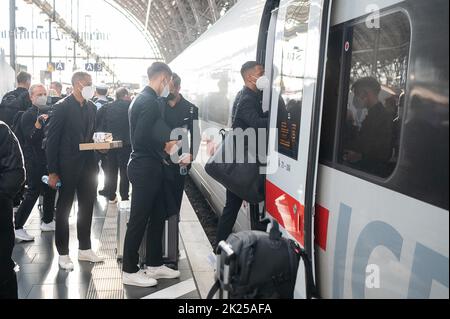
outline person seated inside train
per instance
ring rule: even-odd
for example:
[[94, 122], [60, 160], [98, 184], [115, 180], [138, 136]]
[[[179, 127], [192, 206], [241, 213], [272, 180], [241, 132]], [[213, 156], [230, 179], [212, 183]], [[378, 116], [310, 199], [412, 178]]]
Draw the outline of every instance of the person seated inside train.
[[388, 163], [392, 155], [393, 148], [392, 145], [393, 123], [392, 115], [379, 100], [379, 96], [381, 89], [380, 83], [374, 77], [367, 77], [359, 80], [353, 85], [352, 90], [354, 96], [353, 103], [358, 110], [364, 108], [368, 110], [367, 116], [362, 123], [361, 127], [353, 139], [349, 140], [346, 146], [344, 142], [344, 161], [349, 163], [353, 166], [366, 172], [372, 174], [382, 177], [387, 177], [390, 173]]

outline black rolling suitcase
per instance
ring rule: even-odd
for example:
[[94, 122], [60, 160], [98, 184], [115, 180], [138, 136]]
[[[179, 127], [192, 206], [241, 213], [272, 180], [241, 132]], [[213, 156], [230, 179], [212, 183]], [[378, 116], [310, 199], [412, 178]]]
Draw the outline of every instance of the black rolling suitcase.
[[[169, 267], [174, 269], [178, 269], [179, 253], [179, 215], [174, 215], [165, 220], [165, 226], [163, 234], [163, 238], [162, 242], [163, 246], [163, 261], [165, 265]], [[140, 261], [141, 266], [144, 266], [146, 263], [146, 256], [147, 244], [146, 246], [147, 230], [139, 251]]]

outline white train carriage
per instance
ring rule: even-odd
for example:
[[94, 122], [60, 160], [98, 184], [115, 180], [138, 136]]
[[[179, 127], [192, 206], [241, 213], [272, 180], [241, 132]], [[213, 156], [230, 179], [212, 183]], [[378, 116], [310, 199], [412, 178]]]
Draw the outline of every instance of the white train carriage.
[[8, 92], [14, 89], [16, 80], [15, 77], [15, 73], [14, 71], [7, 62], [5, 56], [5, 51], [0, 46], [0, 99]]
[[[448, 0], [396, 0], [246, 0], [239, 2], [214, 26], [172, 63], [172, 68], [182, 76], [185, 96], [200, 107], [201, 131], [219, 130], [230, 125], [232, 103], [242, 84], [239, 70], [244, 61], [256, 59], [266, 65], [266, 73], [272, 81], [271, 89], [264, 92], [264, 108], [270, 111], [270, 133], [268, 147], [269, 166], [277, 168], [267, 175], [265, 207], [269, 217], [277, 219], [283, 227], [286, 235], [294, 239], [303, 247], [307, 257], [299, 270], [296, 287], [296, 297], [339, 298], [449, 298], [449, 170], [449, 84]], [[392, 154], [388, 161], [359, 164], [347, 159], [352, 137], [369, 114], [353, 103], [352, 86], [357, 80], [369, 76], [376, 79], [382, 87], [379, 100], [393, 117], [388, 147]], [[225, 189], [208, 177], [203, 168], [217, 141], [204, 134], [200, 155], [194, 166], [193, 177], [217, 212], [221, 213], [225, 200]], [[248, 208], [244, 205], [235, 230], [250, 229]], [[373, 136], [374, 149], [384, 139]]]

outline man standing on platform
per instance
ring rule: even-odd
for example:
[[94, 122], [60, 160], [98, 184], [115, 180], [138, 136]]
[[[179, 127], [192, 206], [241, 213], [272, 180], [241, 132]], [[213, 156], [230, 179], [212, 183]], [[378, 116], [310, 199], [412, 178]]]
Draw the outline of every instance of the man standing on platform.
[[[174, 279], [180, 277], [180, 272], [171, 269], [163, 265], [162, 254], [162, 238], [165, 220], [164, 209], [160, 209], [159, 205], [162, 201], [163, 179], [163, 153], [172, 154], [178, 141], [170, 141], [171, 130], [167, 126], [162, 119], [157, 97], [167, 98], [170, 92], [170, 84], [172, 72], [168, 65], [156, 61], [148, 70], [149, 85], [134, 99], [129, 112], [132, 150], [130, 162], [128, 168], [128, 173], [133, 189], [130, 217], [124, 243], [123, 268], [123, 284], [141, 287], [149, 287], [157, 285], [157, 279], [162, 278]], [[142, 242], [147, 224], [149, 229], [147, 241], [151, 247], [149, 247], [149, 268], [141, 271], [138, 265], [139, 261], [138, 251]]]
[[25, 172], [22, 152], [18, 141], [14, 134], [4, 122], [0, 121], [0, 299], [18, 299], [18, 290], [15, 269], [15, 264], [11, 258], [15, 241], [13, 219], [13, 199], [22, 187], [25, 181]]
[[78, 257], [79, 261], [100, 262], [104, 259], [99, 257], [91, 250], [91, 227], [94, 204], [96, 199], [97, 179], [98, 169], [93, 151], [80, 151], [79, 147], [80, 143], [92, 143], [95, 129], [96, 107], [91, 101], [94, 95], [94, 89], [91, 76], [84, 72], [77, 72], [72, 76], [73, 94], [56, 104], [54, 112], [49, 124], [46, 153], [47, 155], [50, 187], [56, 189], [58, 182], [61, 182], [55, 216], [56, 222], [55, 242], [59, 255], [59, 264], [61, 268], [72, 271], [74, 266], [69, 255], [69, 225], [68, 221], [75, 194], [77, 194], [78, 206], [77, 232], [79, 243], [79, 252]]

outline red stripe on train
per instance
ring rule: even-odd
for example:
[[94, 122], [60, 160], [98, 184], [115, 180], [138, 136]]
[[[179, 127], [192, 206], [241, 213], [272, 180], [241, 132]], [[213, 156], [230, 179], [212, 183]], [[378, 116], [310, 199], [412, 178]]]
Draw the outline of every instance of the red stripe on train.
[[278, 187], [266, 180], [266, 207], [271, 216], [277, 220], [283, 228], [287, 231], [304, 247], [304, 207], [301, 203]]
[[315, 243], [321, 248], [325, 251], [326, 251], [327, 245], [327, 236], [329, 216], [329, 210], [319, 205], [316, 205], [315, 220]]

